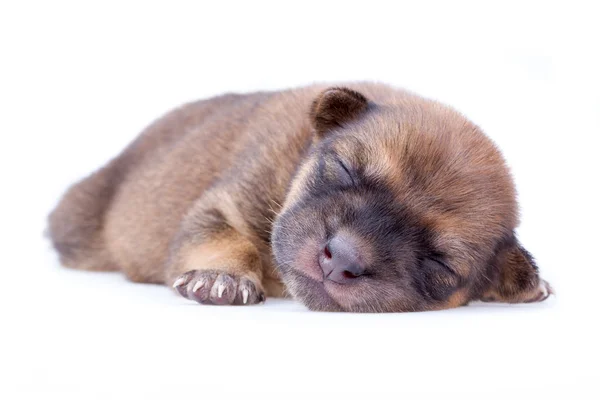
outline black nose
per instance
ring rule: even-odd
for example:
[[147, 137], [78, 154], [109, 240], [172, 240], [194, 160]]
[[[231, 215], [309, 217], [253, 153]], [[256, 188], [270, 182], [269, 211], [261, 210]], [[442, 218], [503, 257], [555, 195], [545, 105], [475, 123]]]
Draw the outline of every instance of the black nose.
[[351, 239], [343, 236], [336, 236], [330, 240], [324, 248], [319, 258], [319, 262], [324, 275], [324, 279], [330, 280], [342, 284], [348, 283], [365, 273], [365, 268], [358, 251], [357, 246], [353, 244]]

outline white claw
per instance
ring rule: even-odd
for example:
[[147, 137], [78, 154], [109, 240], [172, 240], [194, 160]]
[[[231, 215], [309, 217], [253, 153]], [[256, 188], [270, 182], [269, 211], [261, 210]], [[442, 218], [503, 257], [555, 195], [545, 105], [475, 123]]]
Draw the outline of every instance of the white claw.
[[539, 285], [543, 295], [542, 299], [546, 299], [552, 292], [547, 282], [542, 280]]
[[199, 290], [204, 284], [204, 281], [202, 280], [200, 280], [196, 282], [192, 290], [195, 292]]
[[176, 288], [183, 285], [186, 281], [187, 280], [183, 277], [179, 277], [173, 284], [173, 288]]
[[249, 293], [248, 289], [244, 288], [242, 291], [242, 294], [243, 304], [246, 304], [248, 300], [249, 294]]
[[223, 293], [225, 289], [225, 285], [221, 284], [220, 283], [217, 289], [217, 294], [219, 298], [221, 298]]

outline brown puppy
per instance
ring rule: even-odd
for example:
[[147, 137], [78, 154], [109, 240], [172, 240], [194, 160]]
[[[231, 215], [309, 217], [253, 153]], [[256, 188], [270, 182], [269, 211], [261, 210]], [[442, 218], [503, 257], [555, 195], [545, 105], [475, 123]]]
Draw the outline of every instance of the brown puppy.
[[120, 156], [69, 190], [49, 218], [50, 235], [64, 265], [87, 270], [122, 270], [132, 281], [170, 284], [183, 296], [202, 303], [223, 304], [254, 304], [269, 296], [282, 296], [286, 291], [313, 310], [375, 312], [433, 310], [460, 306], [477, 299], [517, 303], [543, 300], [551, 293], [548, 284], [540, 278], [532, 256], [520, 246], [513, 233], [518, 223], [514, 186], [501, 154], [480, 129], [447, 106], [380, 84], [352, 84], [342, 87], [315, 86], [279, 92], [238, 95], [231, 94], [182, 106], [151, 125]]

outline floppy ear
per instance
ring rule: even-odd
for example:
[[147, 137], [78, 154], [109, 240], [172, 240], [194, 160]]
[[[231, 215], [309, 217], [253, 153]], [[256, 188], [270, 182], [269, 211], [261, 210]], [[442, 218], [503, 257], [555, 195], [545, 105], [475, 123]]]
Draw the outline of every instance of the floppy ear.
[[489, 287], [484, 293], [481, 300], [486, 301], [494, 301], [511, 303], [534, 302], [544, 301], [549, 295], [553, 293], [550, 285], [539, 277], [538, 267], [530, 253], [524, 249], [513, 235], [509, 241], [499, 248], [491, 266], [492, 270], [491, 283]]
[[310, 112], [310, 116], [314, 127], [318, 135], [322, 136], [327, 132], [333, 129], [341, 127], [345, 123], [358, 117], [364, 113], [368, 106], [368, 100], [361, 94], [353, 90], [343, 87], [334, 87], [326, 90], [317, 97], [312, 104]]

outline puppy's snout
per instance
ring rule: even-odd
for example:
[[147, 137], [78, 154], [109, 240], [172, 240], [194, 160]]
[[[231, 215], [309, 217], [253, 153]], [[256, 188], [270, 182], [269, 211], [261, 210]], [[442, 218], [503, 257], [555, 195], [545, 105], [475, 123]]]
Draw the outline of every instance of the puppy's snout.
[[336, 236], [329, 241], [324, 248], [319, 258], [319, 262], [324, 275], [324, 279], [330, 280], [342, 284], [348, 283], [365, 273], [365, 267], [360, 255], [357, 247], [350, 238], [343, 236]]

